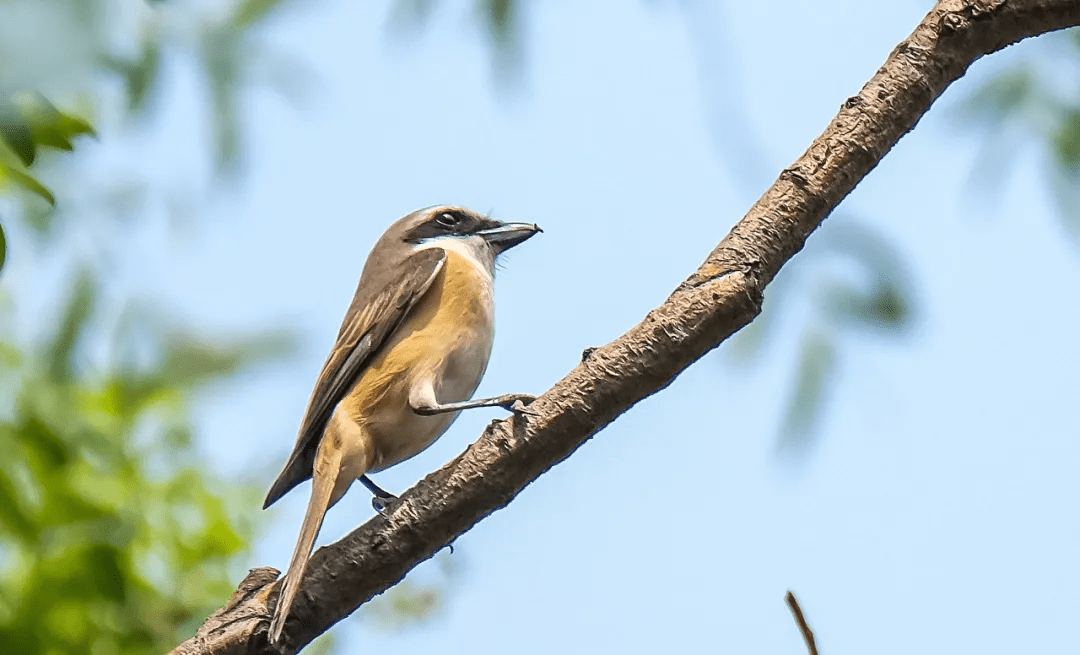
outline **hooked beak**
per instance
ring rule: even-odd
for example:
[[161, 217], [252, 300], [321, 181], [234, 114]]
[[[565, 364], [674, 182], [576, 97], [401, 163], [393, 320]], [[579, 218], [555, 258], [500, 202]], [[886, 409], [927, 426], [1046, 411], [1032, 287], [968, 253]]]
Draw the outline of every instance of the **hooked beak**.
[[496, 254], [500, 254], [526, 240], [542, 230], [538, 225], [525, 223], [503, 223], [498, 226], [479, 231], [475, 233], [489, 243]]

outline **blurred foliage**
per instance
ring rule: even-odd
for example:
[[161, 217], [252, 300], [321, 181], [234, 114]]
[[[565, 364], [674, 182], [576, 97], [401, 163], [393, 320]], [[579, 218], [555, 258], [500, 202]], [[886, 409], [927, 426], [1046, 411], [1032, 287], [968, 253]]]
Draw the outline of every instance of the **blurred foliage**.
[[[916, 316], [917, 288], [898, 245], [872, 227], [871, 217], [856, 218], [841, 207], [824, 222], [807, 242], [802, 252], [787, 263], [766, 291], [762, 314], [733, 337], [725, 352], [736, 365], [760, 362], [774, 352], [783, 352], [794, 365], [776, 435], [777, 452], [796, 460], [810, 453], [816, 444], [823, 412], [842, 379], [844, 361], [852, 337], [862, 335], [877, 339], [896, 339], [905, 333]], [[729, 64], [739, 56], [722, 3], [685, 3], [682, 7], [702, 78], [702, 103], [714, 149], [735, 186], [743, 190], [747, 206], [757, 198], [753, 195], [772, 182], [783, 163], [772, 155], [752, 109], [753, 103], [742, 101], [740, 67]], [[795, 350], [789, 356], [782, 343], [795, 342]], [[796, 334], [778, 335], [782, 324]]]
[[433, 558], [431, 565], [415, 569], [402, 581], [385, 593], [373, 599], [365, 607], [365, 617], [371, 620], [374, 626], [389, 630], [401, 630], [422, 623], [443, 611], [448, 601], [447, 591], [452, 589], [451, 581], [460, 573], [463, 553], [444, 549]]
[[789, 394], [779, 432], [778, 447], [786, 455], [802, 455], [813, 446], [818, 422], [829, 397], [829, 391], [839, 378], [842, 345], [851, 335], [860, 334], [881, 338], [897, 338], [905, 333], [915, 319], [915, 288], [912, 272], [908, 270], [894, 245], [866, 222], [838, 214], [823, 223], [800, 255], [787, 264], [769, 288], [762, 314], [733, 338], [731, 351], [735, 359], [745, 361], [762, 357], [780, 315], [789, 321], [796, 317], [803, 326], [792, 389]]
[[94, 338], [96, 292], [89, 275], [79, 279], [54, 332], [28, 351], [7, 339], [0, 341], [0, 374], [5, 380], [0, 428], [0, 550], [0, 652], [25, 654], [166, 652], [195, 629], [232, 592], [238, 572], [235, 566], [254, 533], [250, 507], [258, 506], [259, 487], [219, 476], [197, 457], [187, 416], [194, 395], [211, 383], [235, 374], [242, 368], [271, 360], [292, 346], [290, 339], [278, 333], [248, 338], [227, 345], [213, 344], [189, 334], [166, 334], [144, 320], [126, 321], [113, 337], [117, 351], [128, 351], [128, 344], [156, 334], [152, 360], [142, 366], [121, 355], [106, 370], [92, 371], [81, 365], [87, 340]]
[[[237, 171], [242, 158], [242, 94], [253, 79], [277, 85], [279, 90], [288, 91], [297, 81], [263, 74], [267, 68], [260, 68], [273, 53], [260, 37], [260, 28], [287, 3], [283, 0], [222, 0], [215, 2], [187, 3], [141, 0], [2, 0], [0, 8], [0, 195], [19, 187], [56, 205], [55, 184], [70, 183], [71, 169], [35, 166], [42, 147], [71, 150], [78, 135], [95, 134], [92, 124], [111, 133], [155, 111], [154, 96], [160, 85], [164, 64], [171, 59], [185, 58], [194, 63], [206, 90], [210, 137], [206, 145], [212, 153], [215, 178], [226, 178]], [[42, 209], [30, 204], [22, 209], [38, 230], [49, 226], [51, 209]], [[296, 71], [278, 56], [271, 69]], [[60, 111], [56, 105], [79, 109]]]
[[[733, 340], [735, 358], [762, 357], [764, 340], [775, 330], [776, 315], [804, 317], [793, 384], [780, 427], [778, 443], [781, 452], [798, 455], [808, 452], [832, 387], [840, 378], [844, 339], [856, 333], [882, 337], [900, 337], [913, 322], [918, 290], [911, 273], [902, 263], [901, 247], [850, 216], [834, 215], [813, 235], [803, 253], [791, 261], [769, 289], [763, 314]], [[956, 116], [966, 129], [979, 131], [983, 141], [974, 178], [980, 193], [992, 198], [1006, 188], [1005, 181], [1025, 147], [1037, 147], [1066, 232], [1080, 245], [1080, 84], [1080, 30], [1073, 29], [1040, 37], [1023, 48], [1017, 62], [990, 77], [961, 103]], [[743, 124], [715, 129], [728, 137], [737, 132], [744, 146], [754, 128]], [[716, 114], [750, 122], [740, 111], [727, 109]]]
[[[88, 210], [65, 203], [83, 185], [95, 185], [96, 159], [55, 157], [81, 148], [80, 136], [101, 134], [102, 146], [138, 119], [152, 118], [166, 58], [180, 56], [194, 62], [206, 88], [213, 136], [206, 146], [215, 174], [234, 172], [241, 161], [241, 94], [263, 52], [255, 28], [271, 16], [281, 0], [240, 0], [215, 4], [133, 0], [2, 0], [0, 7], [0, 193], [9, 208], [0, 227], [0, 263], [6, 258], [8, 245], [35, 235], [47, 253], [59, 253], [61, 279], [80, 271], [53, 300], [58, 318], [17, 326], [12, 308], [42, 295], [45, 260], [21, 250], [20, 273], [34, 268], [35, 287], [4, 273], [0, 374], [5, 382], [0, 400], [0, 482], [0, 652], [27, 655], [71, 653], [110, 654], [166, 652], [187, 636], [233, 592], [254, 533], [262, 487], [244, 479], [226, 479], [199, 457], [188, 417], [198, 395], [254, 365], [279, 359], [294, 348], [294, 338], [280, 332], [227, 339], [196, 334], [159, 309], [136, 309], [137, 303], [110, 292], [106, 269], [71, 258], [73, 242], [126, 211], [130, 202], [101, 203]], [[122, 239], [104, 243], [113, 258], [140, 256]], [[80, 231], [75, 237], [52, 219], [66, 211]], [[133, 180], [109, 179], [123, 194], [139, 186]]]
[[[841, 380], [845, 343], [856, 334], [892, 339], [903, 335], [915, 319], [919, 289], [910, 270], [903, 263], [903, 246], [873, 231], [867, 221], [855, 221], [840, 209], [808, 240], [805, 251], [788, 263], [768, 289], [763, 314], [737, 335], [728, 351], [736, 361], [759, 360], [772, 351], [763, 346], [776, 330], [779, 315], [800, 325], [793, 380], [779, 428], [778, 451], [796, 456], [810, 452], [833, 387]], [[1080, 29], [1044, 35], [1008, 52], [1018, 62], [993, 75], [965, 100], [956, 115], [963, 128], [981, 133], [983, 144], [974, 173], [980, 194], [992, 199], [1005, 188], [1005, 179], [1025, 147], [1037, 146], [1066, 231], [1080, 245]], [[688, 3], [683, 6], [704, 82], [703, 100], [717, 154], [728, 165], [731, 176], [742, 188], [759, 189], [773, 179], [780, 162], [768, 156], [767, 140], [758, 133], [753, 114], [741, 102], [739, 67], [727, 65], [737, 54], [721, 3]]]
[[32, 175], [29, 169], [35, 161], [39, 148], [48, 147], [68, 151], [74, 150], [74, 139], [81, 135], [94, 135], [94, 130], [85, 120], [60, 111], [38, 92], [25, 91], [9, 96], [0, 96], [0, 193], [12, 187], [21, 187], [40, 196], [51, 205], [55, 205], [55, 197], [49, 189]]
[[[496, 82], [505, 87], [519, 79], [522, 71], [524, 45], [522, 12], [524, 3], [519, 0], [473, 0], [473, 17], [482, 29], [492, 51], [492, 64]], [[419, 29], [426, 26], [431, 20], [440, 3], [436, 0], [396, 0], [392, 23], [399, 28]]]
[[1019, 159], [1018, 153], [1033, 145], [1037, 148], [1048, 185], [1054, 196], [1064, 228], [1075, 243], [1080, 246], [1080, 29], [1075, 28], [1042, 36], [1019, 52], [1019, 61], [992, 77], [971, 93], [960, 106], [958, 118], [966, 128], [979, 132], [984, 145], [977, 159], [976, 182], [981, 192], [997, 198], [1004, 186], [1003, 182]]
[[[0, 546], [0, 653], [40, 654], [67, 653], [108, 654], [166, 652], [187, 636], [232, 593], [254, 534], [263, 488], [247, 480], [227, 479], [199, 458], [188, 416], [199, 395], [252, 366], [280, 358], [295, 347], [289, 334], [251, 335], [229, 341], [184, 330], [184, 320], [110, 292], [109, 259], [140, 256], [122, 240], [110, 239], [97, 260], [61, 262], [61, 276], [82, 270], [55, 301], [60, 319], [28, 326], [14, 325], [11, 311], [3, 313], [7, 336], [0, 339], [0, 373], [7, 383], [0, 404]], [[293, 93], [304, 74], [292, 59], [263, 45], [259, 30], [287, 4], [284, 0], [214, 0], [192, 3], [143, 0], [0, 0], [0, 195], [10, 210], [0, 216], [0, 266], [6, 260], [8, 244], [35, 237], [45, 253], [74, 253], [73, 245], [117, 217], [144, 222], [148, 201], [165, 194], [140, 182], [138, 161], [127, 179], [122, 172], [94, 179], [99, 153], [128, 128], [155, 129], [168, 62], [178, 60], [192, 65], [205, 90], [205, 112], [212, 131], [205, 145], [213, 179], [230, 180], [243, 166], [244, 89], [254, 81]], [[388, 595], [386, 615], [405, 610], [399, 623], [428, 616], [440, 598], [435, 586], [411, 586]], [[13, 281], [9, 271], [0, 295], [10, 308], [42, 291]], [[51, 151], [80, 151], [82, 135], [101, 137], [92, 157], [59, 157]], [[334, 642], [325, 636], [307, 650], [328, 652]], [[23, 249], [18, 273], [36, 263]], [[94, 202], [80, 207], [71, 198], [90, 195]], [[106, 357], [99, 357], [103, 344], [111, 344]]]

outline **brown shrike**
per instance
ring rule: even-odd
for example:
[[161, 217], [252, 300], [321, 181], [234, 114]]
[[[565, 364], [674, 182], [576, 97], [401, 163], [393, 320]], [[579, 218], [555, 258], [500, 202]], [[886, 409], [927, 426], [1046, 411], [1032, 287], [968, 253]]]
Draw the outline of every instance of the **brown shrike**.
[[309, 477], [313, 480], [310, 500], [270, 627], [270, 642], [278, 642], [325, 513], [358, 479], [376, 495], [373, 503], [380, 511], [392, 497], [365, 477], [418, 455], [446, 431], [462, 409], [497, 406], [518, 411], [534, 397], [520, 393], [470, 401], [487, 367], [493, 341], [493, 275], [496, 256], [541, 231], [535, 224], [500, 222], [460, 207], [442, 206], [415, 211], [391, 225], [372, 249], [334, 345], [316, 383], [290, 457], [266, 497], [264, 509]]

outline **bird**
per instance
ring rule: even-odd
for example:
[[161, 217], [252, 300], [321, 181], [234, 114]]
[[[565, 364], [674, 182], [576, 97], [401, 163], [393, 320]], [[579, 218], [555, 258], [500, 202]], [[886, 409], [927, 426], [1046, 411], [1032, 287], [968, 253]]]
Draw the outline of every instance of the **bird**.
[[269, 642], [278, 643], [326, 511], [359, 479], [374, 495], [373, 506], [382, 513], [395, 497], [377, 486], [367, 476], [420, 454], [448, 429], [462, 409], [496, 407], [522, 413], [535, 396], [511, 393], [492, 398], [471, 399], [487, 367], [493, 343], [494, 327], [493, 281], [496, 257], [542, 231], [535, 223], [503, 222], [459, 206], [435, 206], [412, 212], [393, 223], [372, 248], [333, 347], [319, 375], [304, 414], [292, 453], [264, 499], [264, 510], [306, 479], [312, 479], [311, 496], [269, 628]]

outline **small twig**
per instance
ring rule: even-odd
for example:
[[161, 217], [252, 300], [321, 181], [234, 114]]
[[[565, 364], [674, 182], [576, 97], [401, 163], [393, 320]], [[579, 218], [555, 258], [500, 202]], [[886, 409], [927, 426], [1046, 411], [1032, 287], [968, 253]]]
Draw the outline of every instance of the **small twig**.
[[818, 655], [818, 651], [816, 645], [814, 635], [808, 624], [796, 598], [792, 592], [788, 591], [785, 596], [785, 600], [791, 611], [806, 643], [810, 655]]

